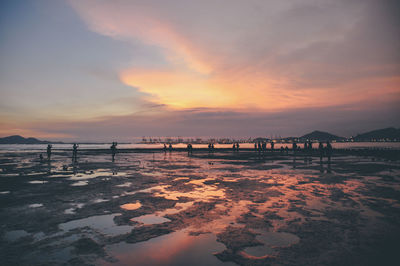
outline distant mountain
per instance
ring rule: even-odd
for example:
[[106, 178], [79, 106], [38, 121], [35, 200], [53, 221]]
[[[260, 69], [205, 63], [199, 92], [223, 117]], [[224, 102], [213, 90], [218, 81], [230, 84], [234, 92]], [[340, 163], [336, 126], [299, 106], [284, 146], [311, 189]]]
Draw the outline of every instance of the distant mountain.
[[386, 128], [372, 131], [360, 134], [354, 137], [354, 140], [359, 141], [381, 140], [395, 140], [399, 141], [400, 139], [400, 129], [392, 128], [394, 127], [388, 127], [390, 128]]
[[[42, 141], [35, 138], [25, 138], [21, 136], [17, 135], [12, 135], [14, 136], [3, 137], [5, 138], [0, 138], [0, 144], [44, 144], [53, 143], [55, 142], [46, 141]], [[57, 143], [59, 143], [58, 141]]]
[[302, 139], [317, 140], [321, 141], [325, 141], [330, 140], [328, 141], [336, 140], [338, 141], [346, 139], [343, 137], [337, 136], [326, 132], [318, 131], [314, 131], [301, 137], [299, 138]]

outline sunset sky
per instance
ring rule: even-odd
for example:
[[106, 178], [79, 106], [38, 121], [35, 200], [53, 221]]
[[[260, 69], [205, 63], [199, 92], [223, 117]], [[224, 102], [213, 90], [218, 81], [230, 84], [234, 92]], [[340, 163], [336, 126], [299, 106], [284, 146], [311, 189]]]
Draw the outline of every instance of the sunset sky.
[[346, 136], [389, 126], [400, 127], [400, 5], [398, 1], [374, 0], [204, 0], [200, 1], [178, 0], [115, 1], [95, 0], [38, 0], [34, 1], [6, 0], [0, 2], [0, 137], [16, 134], [54, 140], [103, 141], [130, 141], [133, 137], [148, 136], [214, 136], [218, 137], [299, 136], [316, 129]]

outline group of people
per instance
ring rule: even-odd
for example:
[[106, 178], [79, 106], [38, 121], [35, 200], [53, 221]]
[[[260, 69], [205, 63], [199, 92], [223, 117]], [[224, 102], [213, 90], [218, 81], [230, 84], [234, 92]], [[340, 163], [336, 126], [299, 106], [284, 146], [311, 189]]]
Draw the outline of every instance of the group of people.
[[[78, 150], [79, 144], [75, 143], [74, 142], [72, 149], [72, 160], [74, 163], [77, 162], [78, 156]], [[111, 146], [110, 147], [112, 156], [112, 160], [114, 163], [116, 152], [117, 152], [117, 148], [116, 148], [118, 144], [117, 142], [113, 142]], [[49, 161], [51, 160], [52, 151], [52, 147], [54, 147], [50, 144], [49, 143], [46, 150], [48, 162]], [[43, 155], [41, 154], [39, 155], [40, 161], [43, 161]]]
[[[173, 147], [171, 143], [169, 143], [168, 148], [168, 149], [170, 153], [173, 149]], [[163, 149], [163, 151], [166, 152], [167, 150], [167, 146], [164, 142]]]
[[208, 145], [208, 149], [209, 153], [213, 152], [214, 150], [214, 143], [209, 143]]
[[321, 163], [323, 158], [325, 155], [328, 159], [328, 163], [329, 162], [331, 161], [331, 157], [333, 149], [332, 146], [329, 141], [328, 142], [327, 140], [325, 148], [322, 142], [319, 142], [318, 151], [319, 149], [320, 159]]
[[[77, 161], [77, 147], [78, 149], [79, 145], [75, 143], [74, 142], [72, 150], [73, 149], [72, 159], [74, 163], [75, 162]], [[48, 144], [46, 151], [47, 155], [47, 160], [49, 161], [51, 160], [52, 150], [53, 147], [52, 144]], [[43, 155], [41, 154], [39, 155], [40, 161], [43, 161]]]
[[[257, 141], [259, 142], [255, 142], [254, 145], [255, 150], [259, 152], [257, 153], [265, 152], [267, 149], [267, 142], [265, 141]], [[274, 151], [274, 142], [272, 141], [270, 142], [271, 150], [272, 151]]]

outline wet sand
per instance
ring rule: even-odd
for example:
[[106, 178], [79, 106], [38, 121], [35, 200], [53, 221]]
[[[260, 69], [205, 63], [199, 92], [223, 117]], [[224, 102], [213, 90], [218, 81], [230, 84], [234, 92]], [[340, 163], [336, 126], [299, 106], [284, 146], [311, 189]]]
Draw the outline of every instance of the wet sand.
[[400, 237], [400, 171], [399, 150], [382, 151], [370, 150], [354, 151], [336, 150], [330, 165], [325, 158], [321, 165], [318, 155], [268, 153], [262, 156], [249, 149], [234, 152], [229, 149], [217, 150], [211, 154], [206, 149], [194, 151], [190, 158], [183, 149], [165, 153], [159, 150], [124, 150], [117, 154], [115, 163], [111, 161], [111, 156], [107, 150], [79, 151], [78, 163], [72, 164], [69, 151], [56, 150], [50, 162], [40, 162], [37, 153], [25, 152], [0, 153], [0, 260], [3, 265], [386, 265], [395, 265], [400, 259], [398, 244]]

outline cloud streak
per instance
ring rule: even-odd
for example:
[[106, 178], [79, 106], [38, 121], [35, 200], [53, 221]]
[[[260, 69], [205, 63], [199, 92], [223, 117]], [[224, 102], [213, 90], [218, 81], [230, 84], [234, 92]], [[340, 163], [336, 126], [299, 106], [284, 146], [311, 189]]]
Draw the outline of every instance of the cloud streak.
[[376, 85], [381, 94], [389, 93], [399, 86], [399, 36], [393, 34], [398, 23], [390, 12], [395, 4], [389, 1], [292, 1], [199, 1], [170, 1], [71, 1], [74, 7], [93, 31], [118, 39], [140, 41], [147, 45], [153, 45], [160, 48], [168, 64], [161, 69], [135, 68], [122, 70], [120, 74], [122, 82], [154, 96], [154, 101], [176, 108], [198, 107], [259, 108], [267, 110], [278, 110], [311, 106], [337, 105], [371, 99], [365, 96], [376, 97]]

